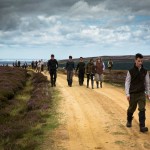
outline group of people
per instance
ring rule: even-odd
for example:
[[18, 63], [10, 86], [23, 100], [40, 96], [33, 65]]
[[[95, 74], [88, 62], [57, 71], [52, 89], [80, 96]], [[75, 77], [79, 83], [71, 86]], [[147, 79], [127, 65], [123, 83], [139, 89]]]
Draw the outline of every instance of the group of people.
[[[91, 86], [93, 90], [94, 88], [94, 79], [95, 79], [97, 87], [97, 88], [101, 87], [102, 89], [103, 73], [104, 69], [105, 71], [105, 65], [101, 58], [99, 56], [96, 60], [95, 62], [93, 59], [89, 59], [91, 60], [86, 64], [84, 62], [82, 57], [80, 57], [80, 61], [77, 65], [76, 72], [78, 75], [79, 81], [79, 85], [83, 85], [84, 79], [84, 75], [86, 72], [87, 80], [87, 88], [89, 88], [89, 82], [91, 79]], [[67, 70], [67, 67], [66, 68]]]
[[[94, 88], [94, 77], [96, 82], [97, 88], [101, 87], [102, 89], [103, 76], [103, 72], [105, 69], [105, 65], [101, 58], [97, 58], [96, 63], [92, 58], [86, 65], [83, 58], [84, 57], [80, 57], [80, 60], [75, 70], [75, 64], [72, 58], [72, 56], [69, 56], [69, 58], [67, 62], [65, 67], [67, 76], [67, 82], [69, 87], [72, 87], [74, 71], [76, 75], [77, 73], [78, 75], [79, 81], [79, 85], [82, 86], [84, 82], [84, 76], [86, 72], [87, 78], [87, 88], [89, 88], [89, 82], [91, 79], [91, 86], [93, 90]], [[49, 73], [50, 73], [51, 83], [51, 87], [56, 86], [56, 82], [57, 74], [58, 63], [56, 59], [55, 59], [53, 54], [52, 54], [50, 59], [47, 64]]]
[[21, 67], [25, 69], [27, 69], [28, 65], [26, 61], [22, 64], [21, 63], [19, 60], [15, 60], [17, 61], [13, 62], [13, 67]]
[[[146, 96], [149, 100], [150, 98], [150, 85], [149, 74], [147, 70], [143, 67], [143, 55], [139, 53], [135, 55], [135, 63], [133, 68], [128, 71], [125, 82], [125, 90], [128, 102], [129, 102], [129, 106], [127, 110], [127, 121], [126, 125], [129, 129], [132, 125], [133, 116], [138, 104], [139, 116], [139, 124], [140, 132], [147, 132], [148, 130], [148, 126], [147, 128], [145, 124], [146, 116], [145, 112], [146, 110], [145, 108], [146, 104]], [[76, 69], [75, 70], [75, 65], [73, 59], [72, 61], [72, 56], [69, 56], [69, 60], [67, 61], [65, 69], [66, 69], [67, 73], [67, 78], [68, 86], [72, 87], [74, 69], [77, 74], [78, 71], [79, 85], [81, 86], [83, 85], [84, 79], [84, 75], [86, 72], [87, 78], [87, 88], [89, 88], [89, 81], [91, 78], [91, 82], [92, 90], [94, 87], [94, 77], [96, 81], [97, 88], [101, 87], [102, 89], [103, 75], [103, 71], [105, 70], [105, 66], [104, 63], [100, 57], [95, 61], [92, 58], [86, 65], [82, 57], [80, 57], [80, 61], [77, 65]], [[47, 66], [50, 74], [51, 80], [51, 84], [52, 86], [56, 86], [56, 82], [57, 74], [58, 63], [56, 59], [54, 59], [54, 55], [52, 54]], [[108, 63], [108, 67], [109, 71], [111, 71], [113, 63], [111, 59]]]
[[32, 61], [31, 64], [32, 69], [34, 69], [37, 73], [38, 71], [38, 73], [43, 71], [44, 69], [44, 63], [42, 59], [38, 61]]

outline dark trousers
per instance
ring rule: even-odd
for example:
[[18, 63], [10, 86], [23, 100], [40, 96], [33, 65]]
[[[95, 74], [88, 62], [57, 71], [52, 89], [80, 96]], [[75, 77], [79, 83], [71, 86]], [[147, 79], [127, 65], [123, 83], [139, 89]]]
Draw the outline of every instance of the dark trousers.
[[84, 71], [83, 70], [79, 70], [78, 76], [79, 80], [79, 85], [83, 85], [84, 79]]
[[51, 84], [53, 86], [57, 85], [56, 84], [57, 73], [56, 70], [50, 70], [50, 74]]
[[67, 77], [68, 85], [71, 86], [72, 86], [73, 78], [73, 71], [67, 71]]
[[136, 93], [130, 94], [130, 99], [129, 103], [128, 112], [133, 113], [134, 113], [137, 107], [138, 104], [138, 110], [141, 111], [145, 111], [146, 101], [145, 93], [143, 92], [141, 93]]
[[137, 107], [138, 104], [139, 116], [139, 123], [140, 127], [144, 127], [145, 125], [145, 118], [146, 120], [145, 113], [146, 100], [145, 93], [143, 92], [139, 92], [141, 93], [136, 93], [130, 94], [130, 98], [129, 105], [127, 112], [127, 119], [130, 123], [131, 122], [133, 113], [134, 113]]
[[94, 74], [92, 73], [87, 73], [87, 87], [89, 87], [89, 81], [91, 78], [91, 83], [93, 89], [94, 87]]

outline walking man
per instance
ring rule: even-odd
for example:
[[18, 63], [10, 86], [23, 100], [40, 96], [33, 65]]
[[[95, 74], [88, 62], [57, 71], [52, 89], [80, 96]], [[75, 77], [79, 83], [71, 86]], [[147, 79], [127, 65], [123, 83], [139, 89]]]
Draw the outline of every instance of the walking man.
[[[79, 84], [81, 86], [83, 85], [83, 82], [84, 82], [84, 73], [85, 73], [85, 63], [83, 62], [83, 57], [80, 57], [80, 62], [77, 64], [76, 73], [77, 73], [77, 71], [78, 71]], [[78, 71], [79, 70], [79, 71]]]
[[142, 54], [139, 54], [139, 53], [135, 55], [135, 64], [133, 68], [128, 71], [125, 83], [125, 88], [127, 99], [129, 102], [129, 106], [127, 112], [127, 122], [126, 126], [129, 127], [133, 126], [132, 125], [133, 114], [135, 111], [137, 107], [137, 103], [138, 104], [139, 116], [139, 122], [140, 132], [147, 132], [148, 130], [149, 129], [145, 126], [145, 122], [146, 118], [145, 114], [146, 108], [145, 110], [146, 102], [146, 95], [149, 99], [150, 94], [149, 82], [149, 75], [148, 71], [144, 68], [142, 64], [143, 64], [143, 58]]
[[55, 59], [53, 54], [52, 53], [51, 58], [48, 62], [47, 67], [48, 65], [48, 69], [50, 76], [51, 84], [52, 88], [54, 86], [56, 86], [56, 82], [57, 74], [58, 63], [56, 59]]
[[110, 58], [107, 65], [108, 65], [108, 69], [110, 73], [111, 71], [113, 66], [113, 62]]
[[89, 81], [91, 78], [91, 85], [93, 90], [94, 88], [94, 82], [95, 68], [93, 59], [89, 59], [91, 60], [87, 63], [86, 68], [87, 82], [87, 88], [89, 88]]
[[72, 59], [72, 56], [69, 56], [69, 59], [66, 64], [67, 76], [67, 78], [68, 86], [72, 87], [70, 86], [72, 86], [73, 78], [73, 71], [75, 68], [74, 63]]
[[102, 88], [103, 74], [104, 69], [105, 71], [105, 65], [101, 58], [99, 57], [96, 62], [96, 68], [95, 66], [96, 70], [95, 79], [96, 80], [97, 88], [99, 88], [99, 81], [100, 83], [100, 87]]

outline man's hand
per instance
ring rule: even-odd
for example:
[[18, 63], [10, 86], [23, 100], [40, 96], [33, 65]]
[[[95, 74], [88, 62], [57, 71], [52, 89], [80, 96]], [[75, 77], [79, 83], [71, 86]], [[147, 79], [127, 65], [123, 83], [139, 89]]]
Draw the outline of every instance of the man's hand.
[[127, 96], [127, 100], [130, 101], [130, 96]]

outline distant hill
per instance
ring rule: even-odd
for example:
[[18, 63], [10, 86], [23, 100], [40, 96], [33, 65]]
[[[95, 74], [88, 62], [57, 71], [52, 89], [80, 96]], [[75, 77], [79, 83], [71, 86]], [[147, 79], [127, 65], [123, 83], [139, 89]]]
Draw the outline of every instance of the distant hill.
[[[134, 60], [134, 57], [136, 56], [132, 55], [124, 55], [120, 56], [101, 56], [89, 57], [85, 57], [84, 60], [86, 62], [90, 60], [92, 57], [95, 61], [98, 57], [100, 57], [104, 60], [102, 61], [109, 61], [107, 60], [112, 59], [114, 61], [130, 61]], [[144, 61], [150, 61], [150, 55], [146, 55], [145, 57], [144, 55]], [[67, 62], [66, 61], [69, 59], [62, 59], [64, 60], [59, 60], [59, 64], [63, 64]], [[73, 58], [74, 62], [78, 62], [79, 60], [79, 58], [74, 58], [74, 60]]]

